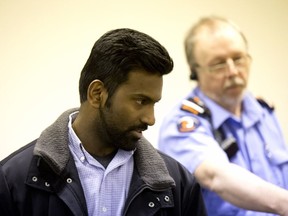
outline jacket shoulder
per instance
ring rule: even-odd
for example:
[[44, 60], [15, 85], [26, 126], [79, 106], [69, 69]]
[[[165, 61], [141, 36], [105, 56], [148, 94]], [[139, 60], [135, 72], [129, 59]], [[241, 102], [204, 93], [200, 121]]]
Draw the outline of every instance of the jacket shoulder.
[[19, 170], [18, 168], [21, 167], [21, 171], [22, 170], [30, 164], [33, 155], [33, 151], [36, 141], [37, 140], [35, 140], [30, 143], [26, 145], [15, 151], [2, 160], [1, 160], [0, 164], [2, 168], [4, 171], [8, 169]]
[[194, 175], [187, 170], [182, 164], [175, 159], [171, 157], [160, 151], [159, 152], [160, 156], [162, 157], [172, 178], [175, 180], [176, 186], [174, 189], [174, 203], [181, 203], [181, 208], [186, 210], [186, 215], [197, 215], [202, 216], [207, 215], [201, 188]]
[[169, 173], [171, 176], [176, 182], [184, 180], [184, 179], [192, 184], [196, 184], [196, 180], [193, 174], [190, 173], [187, 168], [178, 161], [170, 156], [158, 150], [158, 152], [163, 159], [169, 172]]

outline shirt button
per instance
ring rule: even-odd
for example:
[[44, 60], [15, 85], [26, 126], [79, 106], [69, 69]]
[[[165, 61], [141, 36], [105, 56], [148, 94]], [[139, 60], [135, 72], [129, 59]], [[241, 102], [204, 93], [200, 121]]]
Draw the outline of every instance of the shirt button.
[[271, 159], [272, 155], [272, 153], [271, 152], [268, 144], [265, 144], [265, 148], [266, 152], [268, 158]]
[[37, 182], [38, 180], [39, 179], [35, 176], [33, 176], [32, 179], [32, 181]]
[[83, 155], [80, 159], [82, 163], [85, 161], [85, 157]]
[[107, 211], [107, 208], [106, 207], [102, 207], [102, 211], [105, 212]]
[[67, 178], [66, 182], [67, 180], [67, 183], [70, 183], [68, 184], [72, 183], [72, 179], [71, 178]]

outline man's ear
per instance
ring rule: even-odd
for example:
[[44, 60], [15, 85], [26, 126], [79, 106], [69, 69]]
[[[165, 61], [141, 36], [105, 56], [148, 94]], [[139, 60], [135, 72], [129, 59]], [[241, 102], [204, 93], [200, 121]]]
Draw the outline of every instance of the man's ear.
[[90, 84], [87, 91], [87, 99], [88, 101], [93, 107], [98, 108], [102, 105], [100, 104], [105, 104], [105, 99], [106, 101], [107, 95], [106, 97], [107, 92], [102, 81], [95, 79], [97, 80], [93, 80]]

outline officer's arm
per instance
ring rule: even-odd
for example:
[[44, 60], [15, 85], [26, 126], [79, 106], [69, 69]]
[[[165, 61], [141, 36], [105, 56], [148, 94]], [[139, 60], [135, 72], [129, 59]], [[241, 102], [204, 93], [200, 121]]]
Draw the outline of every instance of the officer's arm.
[[288, 191], [265, 181], [241, 167], [231, 163], [222, 163], [206, 160], [197, 167], [194, 174], [197, 179], [202, 186], [215, 192], [225, 200], [239, 207], [251, 210], [274, 213], [284, 216], [288, 216]]

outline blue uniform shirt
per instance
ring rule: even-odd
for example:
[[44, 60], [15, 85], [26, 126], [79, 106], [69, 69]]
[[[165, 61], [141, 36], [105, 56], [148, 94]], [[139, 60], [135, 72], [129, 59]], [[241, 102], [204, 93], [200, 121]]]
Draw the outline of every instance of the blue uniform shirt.
[[[235, 137], [239, 149], [235, 155], [229, 159], [230, 161], [250, 171], [265, 180], [281, 187], [288, 189], [288, 152], [286, 144], [278, 122], [275, 116], [274, 112], [264, 107], [253, 97], [251, 93], [246, 92], [242, 103], [243, 109], [242, 114], [240, 118], [236, 117], [207, 97], [196, 87], [189, 95], [179, 102], [173, 110], [164, 118], [160, 129], [159, 140], [159, 149], [173, 157], [179, 161], [193, 173], [199, 164], [200, 164], [206, 159], [213, 158], [217, 160], [229, 161], [228, 157], [215, 139], [211, 128], [211, 124], [207, 119], [188, 111], [182, 110], [183, 102], [185, 99], [197, 96], [202, 100], [211, 113], [211, 120], [214, 128], [222, 127], [226, 137]], [[216, 193], [203, 189], [204, 198], [207, 206], [208, 214], [214, 216], [233, 216], [256, 216], [273, 215], [264, 213], [249, 211], [241, 209], [221, 199]]]

